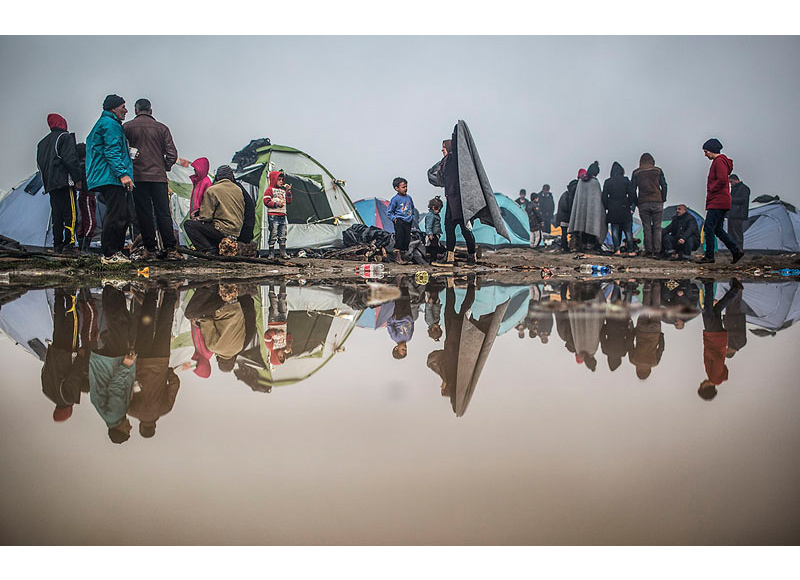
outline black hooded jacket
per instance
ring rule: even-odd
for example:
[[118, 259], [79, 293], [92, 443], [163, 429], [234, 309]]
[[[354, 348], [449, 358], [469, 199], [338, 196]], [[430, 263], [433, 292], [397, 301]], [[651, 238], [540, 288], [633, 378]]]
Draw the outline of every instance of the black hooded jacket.
[[559, 223], [568, 223], [570, 219], [574, 197], [578, 182], [578, 180], [574, 179], [568, 184], [567, 189], [559, 198], [556, 220]]
[[610, 224], [624, 224], [631, 223], [632, 219], [632, 212], [636, 205], [636, 196], [630, 180], [624, 174], [624, 169], [618, 162], [614, 162], [611, 169], [610, 176], [604, 183], [602, 193], [602, 198], [603, 204], [607, 211], [607, 222]]
[[59, 128], [55, 128], [40, 141], [37, 147], [37, 164], [43, 181], [45, 192], [49, 193], [68, 186], [70, 176], [74, 184], [81, 181], [82, 177], [77, 152], [75, 135]]
[[668, 226], [662, 230], [662, 234], [670, 234], [674, 236], [675, 240], [683, 239], [689, 242], [691, 241], [695, 247], [699, 247], [700, 239], [699, 228], [694, 217], [688, 211], [681, 216], [676, 215]]
[[539, 195], [541, 215], [543, 220], [548, 222], [552, 221], [555, 209], [555, 202], [552, 193], [542, 190]]

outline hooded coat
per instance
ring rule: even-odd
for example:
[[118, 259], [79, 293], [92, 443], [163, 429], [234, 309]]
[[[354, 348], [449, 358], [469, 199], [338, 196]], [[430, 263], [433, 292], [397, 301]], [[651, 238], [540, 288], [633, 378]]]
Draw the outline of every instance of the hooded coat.
[[[476, 219], [487, 225], [494, 227], [500, 235], [510, 241], [510, 237], [492, 189], [468, 127], [463, 120], [459, 120], [454, 129], [452, 137], [452, 145], [453, 151], [429, 170], [428, 175], [430, 184], [439, 187], [444, 187], [447, 200], [447, 211], [451, 218], [472, 222]], [[458, 177], [457, 182], [453, 183], [456, 172]]]
[[741, 181], [731, 187], [731, 208], [727, 219], [739, 219], [743, 220], [748, 219], [749, 216], [750, 188]]
[[600, 183], [594, 176], [588, 174], [578, 181], [569, 222], [569, 232], [581, 232], [595, 236], [601, 243], [607, 232], [606, 213], [602, 200], [602, 193]]
[[209, 174], [210, 164], [208, 158], [202, 157], [192, 162], [191, 166], [196, 172], [189, 177], [193, 185], [190, 203], [190, 215], [194, 215], [199, 209], [202, 203], [206, 191], [212, 184]]
[[[547, 222], [551, 222], [555, 211], [555, 202], [553, 198], [552, 192], [543, 190], [538, 194], [542, 219]], [[549, 231], [545, 233], [550, 233]]]
[[729, 176], [732, 172], [733, 168], [733, 161], [723, 154], [719, 154], [712, 162], [710, 168], [707, 183], [707, 192], [705, 210], [716, 209], [731, 210], [731, 198]]
[[575, 190], [577, 186], [578, 180], [574, 179], [568, 184], [567, 189], [559, 198], [556, 219], [559, 225], [562, 223], [568, 223], [570, 219], [574, 198]]
[[77, 153], [75, 134], [68, 132], [66, 119], [56, 114], [50, 114], [47, 119], [51, 132], [38, 143], [37, 150], [37, 164], [43, 183], [45, 192], [49, 193], [68, 186], [70, 177], [74, 183], [81, 181], [83, 177]]
[[[287, 214], [287, 207], [292, 201], [292, 196], [291, 189], [286, 189], [278, 188], [277, 182], [282, 173], [281, 171], [270, 171], [268, 175], [268, 186], [265, 190], [263, 198], [263, 203], [268, 209], [268, 215], [277, 215], [282, 216]], [[277, 205], [279, 200], [283, 202], [282, 206]]]
[[624, 174], [624, 169], [618, 162], [614, 162], [612, 166], [609, 178], [605, 180], [603, 187], [602, 198], [603, 204], [607, 211], [607, 222], [610, 224], [627, 224], [632, 222], [632, 213], [636, 205], [636, 196], [631, 182]]

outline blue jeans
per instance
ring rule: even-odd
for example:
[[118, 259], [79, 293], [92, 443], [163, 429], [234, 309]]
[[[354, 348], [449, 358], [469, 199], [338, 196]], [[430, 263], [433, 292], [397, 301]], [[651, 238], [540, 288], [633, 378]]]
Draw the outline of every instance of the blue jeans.
[[705, 257], [710, 258], [714, 258], [715, 246], [715, 237], [717, 237], [722, 241], [732, 254], [738, 254], [740, 250], [733, 241], [723, 227], [723, 223], [728, 210], [718, 209], [709, 209], [707, 212], [705, 222], [703, 227], [705, 240]]
[[632, 222], [630, 222], [623, 224], [610, 224], [614, 253], [620, 249], [622, 234], [624, 232], [626, 241], [628, 242], [628, 250], [632, 252], [633, 245]]
[[268, 247], [272, 248], [277, 240], [278, 244], [282, 246], [286, 244], [287, 236], [287, 219], [285, 215], [268, 215], [269, 238]]

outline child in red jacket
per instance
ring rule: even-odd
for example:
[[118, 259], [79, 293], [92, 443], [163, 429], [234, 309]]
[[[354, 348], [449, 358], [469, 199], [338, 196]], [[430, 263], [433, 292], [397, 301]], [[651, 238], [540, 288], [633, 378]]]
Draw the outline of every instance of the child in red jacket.
[[705, 156], [712, 161], [707, 182], [706, 208], [707, 212], [703, 228], [705, 233], [705, 256], [698, 261], [702, 263], [714, 263], [715, 240], [717, 236], [733, 254], [732, 263], [736, 264], [745, 254], [729, 236], [723, 228], [723, 222], [731, 206], [731, 200], [729, 178], [733, 168], [733, 161], [721, 153], [722, 145], [719, 140], [713, 138], [706, 141], [702, 146]]
[[291, 185], [287, 184], [284, 172], [280, 171], [271, 171], [268, 176], [269, 184], [264, 193], [263, 201], [268, 210], [269, 242], [268, 240], [269, 258], [275, 258], [274, 247], [276, 240], [279, 245], [281, 258], [287, 258], [286, 248], [287, 230], [287, 207], [292, 201]]

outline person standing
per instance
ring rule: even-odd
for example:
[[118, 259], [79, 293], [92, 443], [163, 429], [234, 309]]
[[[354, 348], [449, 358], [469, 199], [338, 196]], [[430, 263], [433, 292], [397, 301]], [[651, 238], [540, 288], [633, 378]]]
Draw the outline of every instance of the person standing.
[[527, 211], [527, 207], [529, 203], [526, 197], [527, 193], [524, 188], [520, 189], [518, 198], [515, 201], [519, 207], [525, 211]]
[[705, 254], [698, 263], [715, 263], [715, 236], [719, 238], [732, 253], [732, 264], [737, 263], [745, 254], [723, 228], [723, 222], [731, 207], [731, 198], [729, 178], [733, 168], [733, 161], [721, 153], [722, 145], [719, 140], [712, 138], [704, 143], [702, 147], [705, 156], [712, 161], [707, 181], [706, 210], [706, 219], [703, 227], [705, 240]]
[[[573, 179], [569, 183], [565, 192], [563, 192], [559, 199], [556, 216], [556, 221], [559, 225], [561, 230], [561, 249], [564, 253], [569, 252], [568, 237], [568, 227], [571, 214], [575, 191], [578, 183], [578, 179]], [[585, 174], [585, 169], [580, 169], [578, 173], [578, 178]]]
[[643, 153], [640, 158], [639, 167], [633, 171], [631, 178], [632, 187], [636, 198], [643, 230], [644, 252], [646, 257], [658, 257], [661, 253], [661, 233], [663, 209], [667, 196], [667, 183], [662, 169], [655, 165], [653, 156], [649, 153]]
[[408, 250], [415, 209], [413, 200], [408, 193], [408, 184], [406, 179], [402, 177], [396, 177], [393, 181], [392, 186], [396, 193], [390, 201], [387, 210], [387, 215], [394, 225], [395, 233], [395, 238], [394, 257], [396, 262], [401, 265], [407, 264], [404, 257]]
[[101, 244], [103, 255], [101, 260], [104, 264], [129, 263], [130, 259], [122, 253], [126, 233], [131, 217], [128, 209], [127, 196], [134, 189], [133, 174], [133, 166], [125, 133], [122, 127], [122, 122], [127, 114], [127, 109], [123, 98], [114, 93], [106, 97], [103, 103], [103, 112], [91, 131], [87, 139], [87, 148], [86, 171], [89, 190], [100, 192], [107, 209], [101, 235]]
[[66, 120], [60, 114], [52, 113], [46, 117], [51, 132], [39, 142], [37, 148], [37, 164], [43, 183], [45, 192], [49, 194], [52, 216], [53, 248], [56, 253], [75, 253], [75, 230], [77, 222], [76, 199], [74, 186], [82, 188], [82, 175], [78, 158], [75, 135], [68, 132]]
[[[176, 241], [172, 226], [172, 220], [169, 205], [167, 173], [179, 158], [169, 128], [153, 118], [151, 102], [144, 97], [135, 102], [135, 118], [122, 126], [131, 147], [139, 149], [133, 160], [134, 178], [136, 185], [133, 191], [135, 210], [145, 248], [143, 256], [144, 261], [155, 258], [158, 250], [155, 232], [157, 226], [163, 246], [165, 258], [169, 260], [182, 260], [181, 256], [176, 250]], [[155, 214], [155, 225], [153, 220]]]
[[269, 184], [264, 193], [263, 202], [268, 209], [268, 225], [269, 231], [268, 246], [270, 259], [275, 259], [274, 246], [278, 242], [281, 260], [287, 258], [286, 248], [287, 236], [287, 205], [293, 201], [291, 185], [287, 183], [285, 173], [281, 170], [269, 172], [268, 177]]
[[525, 210], [528, 216], [530, 235], [530, 248], [536, 248], [540, 243], [542, 238], [543, 218], [542, 218], [540, 202], [538, 194], [534, 193]]
[[587, 169], [585, 174], [579, 180], [575, 192], [569, 224], [569, 232], [574, 234], [574, 247], [578, 252], [588, 248], [599, 250], [607, 232], [606, 214], [602, 201], [602, 192], [600, 184], [596, 177], [599, 173], [599, 163], [595, 160]]
[[636, 198], [631, 182], [624, 174], [624, 169], [616, 160], [612, 166], [609, 178], [604, 182], [602, 196], [603, 204], [607, 211], [607, 222], [610, 224], [614, 255], [621, 255], [620, 248], [621, 238], [624, 230], [625, 239], [629, 249], [633, 248], [632, 215], [636, 206]]
[[744, 250], [744, 241], [743, 237], [744, 225], [749, 216], [750, 188], [740, 180], [736, 174], [731, 174], [729, 179], [731, 190], [731, 208], [727, 216], [728, 224], [728, 234], [740, 249]]
[[551, 193], [549, 184], [543, 184], [541, 192], [538, 193], [539, 199], [540, 211], [543, 222], [543, 233], [550, 235], [555, 209], [555, 202]]

